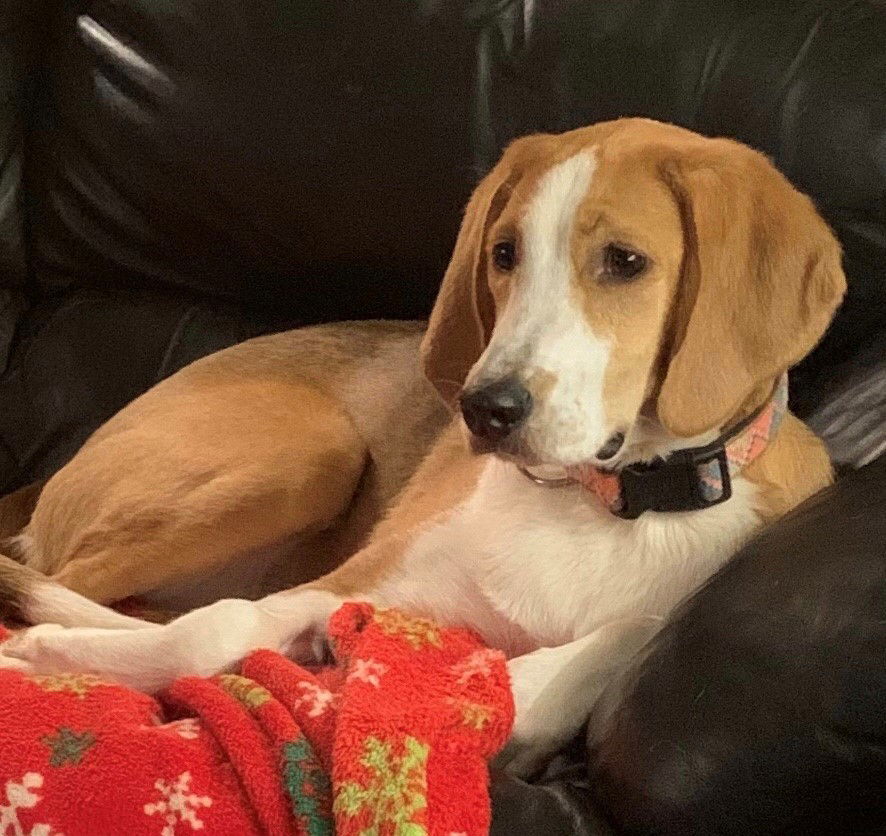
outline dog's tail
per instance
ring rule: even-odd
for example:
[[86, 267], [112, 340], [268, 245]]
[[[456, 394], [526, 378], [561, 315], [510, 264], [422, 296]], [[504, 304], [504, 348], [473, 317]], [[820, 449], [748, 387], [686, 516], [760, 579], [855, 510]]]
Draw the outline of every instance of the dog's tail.
[[30, 624], [53, 623], [68, 627], [91, 627], [125, 629], [137, 629], [153, 625], [149, 622], [118, 613], [68, 589], [50, 578], [0, 553], [0, 623], [14, 621]]
[[28, 537], [22, 533], [29, 523], [46, 481], [33, 483], [0, 498], [0, 602], [0, 623], [13, 621], [31, 624], [54, 623], [69, 627], [141, 628], [150, 624], [118, 613], [68, 589], [25, 564]]

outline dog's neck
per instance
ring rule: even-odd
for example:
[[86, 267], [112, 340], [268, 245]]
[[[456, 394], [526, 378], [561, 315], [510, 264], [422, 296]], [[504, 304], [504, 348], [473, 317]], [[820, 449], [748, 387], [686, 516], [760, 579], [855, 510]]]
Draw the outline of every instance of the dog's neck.
[[634, 518], [646, 511], [680, 511], [699, 510], [721, 503], [731, 496], [731, 480], [760, 456], [774, 438], [787, 411], [788, 385], [785, 373], [757, 404], [743, 407], [722, 432], [712, 431], [711, 435], [691, 440], [668, 439], [664, 444], [640, 444], [632, 463], [616, 472], [607, 472], [590, 465], [566, 468], [567, 478], [595, 494], [612, 513], [627, 518]]

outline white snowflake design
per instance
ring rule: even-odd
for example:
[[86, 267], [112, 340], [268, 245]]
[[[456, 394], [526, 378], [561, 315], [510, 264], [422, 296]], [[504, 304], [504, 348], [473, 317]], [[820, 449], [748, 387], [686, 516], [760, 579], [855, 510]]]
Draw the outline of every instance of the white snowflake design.
[[160, 814], [166, 823], [161, 832], [161, 836], [175, 836], [179, 822], [187, 823], [193, 831], [204, 829], [204, 822], [198, 818], [197, 813], [201, 807], [211, 807], [212, 799], [207, 796], [198, 796], [190, 791], [191, 773], [185, 770], [172, 784], [158, 778], [153, 787], [162, 795], [159, 800], [144, 805], [144, 813], [149, 816]]
[[307, 713], [309, 717], [315, 718], [320, 716], [333, 706], [336, 700], [337, 696], [328, 690], [312, 682], [300, 681], [297, 686], [305, 693], [293, 703], [295, 710], [303, 705], [310, 706]]
[[457, 678], [457, 685], [466, 685], [470, 679], [476, 676], [488, 677], [492, 674], [491, 664], [501, 659], [501, 652], [492, 649], [486, 648], [477, 650], [464, 659], [452, 666], [450, 670]]
[[42, 823], [34, 824], [29, 831], [25, 830], [18, 817], [18, 811], [22, 809], [32, 809], [39, 803], [41, 796], [32, 791], [43, 786], [43, 777], [40, 773], [28, 772], [21, 778], [20, 782], [8, 781], [5, 786], [5, 792], [8, 805], [0, 805], [0, 836], [6, 836], [10, 833], [14, 836], [63, 836], [63, 834], [53, 830], [49, 824]]
[[354, 660], [353, 667], [347, 678], [347, 682], [360, 681], [370, 684], [376, 688], [380, 688], [380, 679], [388, 670], [387, 666], [373, 659], [358, 659]]
[[169, 724], [169, 727], [182, 738], [189, 740], [197, 739], [200, 734], [200, 724], [198, 720], [194, 718], [186, 718]]

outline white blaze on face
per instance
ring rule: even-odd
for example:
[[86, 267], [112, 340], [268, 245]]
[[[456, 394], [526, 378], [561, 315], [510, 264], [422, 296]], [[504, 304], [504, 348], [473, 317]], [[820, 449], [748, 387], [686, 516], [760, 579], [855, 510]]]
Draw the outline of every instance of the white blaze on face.
[[597, 164], [593, 151], [579, 153], [549, 170], [542, 178], [522, 220], [520, 262], [505, 309], [500, 311], [490, 344], [474, 368], [471, 379], [476, 386], [512, 374], [532, 387], [533, 377], [555, 381], [534, 402], [532, 411], [522, 430], [522, 445], [539, 460], [560, 465], [582, 463], [591, 458], [609, 436], [603, 400], [604, 377], [610, 351], [607, 341], [594, 334], [582, 312], [574, 281], [571, 247], [577, 210], [587, 193]]

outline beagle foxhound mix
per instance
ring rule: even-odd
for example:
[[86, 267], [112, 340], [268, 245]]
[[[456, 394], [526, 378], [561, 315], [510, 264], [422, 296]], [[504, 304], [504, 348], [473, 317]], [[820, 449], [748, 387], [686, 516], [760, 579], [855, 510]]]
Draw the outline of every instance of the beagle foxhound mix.
[[[93, 671], [154, 691], [181, 674], [211, 674], [230, 667], [256, 646], [270, 646], [299, 657], [319, 650], [327, 617], [345, 600], [362, 599], [472, 628], [509, 655], [517, 708], [515, 735], [503, 758], [515, 771], [528, 771], [578, 729], [607, 680], [647, 641], [674, 606], [712, 575], [747, 537], [830, 482], [832, 472], [823, 444], [786, 409], [785, 373], [819, 341], [846, 289], [839, 245], [812, 205], [763, 156], [733, 141], [707, 138], [649, 120], [625, 119], [556, 135], [529, 136], [514, 142], [472, 195], [426, 334], [415, 324], [369, 323], [318, 327], [253, 340], [195, 363], [136, 400], [95, 433], [75, 458], [46, 484], [27, 526], [6, 548], [19, 559], [0, 563], [1, 597], [33, 626], [3, 646], [0, 665], [34, 672]], [[246, 596], [294, 585], [260, 599], [218, 600], [163, 625], [148, 624], [100, 606], [134, 594], [179, 603], [187, 588], [210, 602], [224, 589]]]

